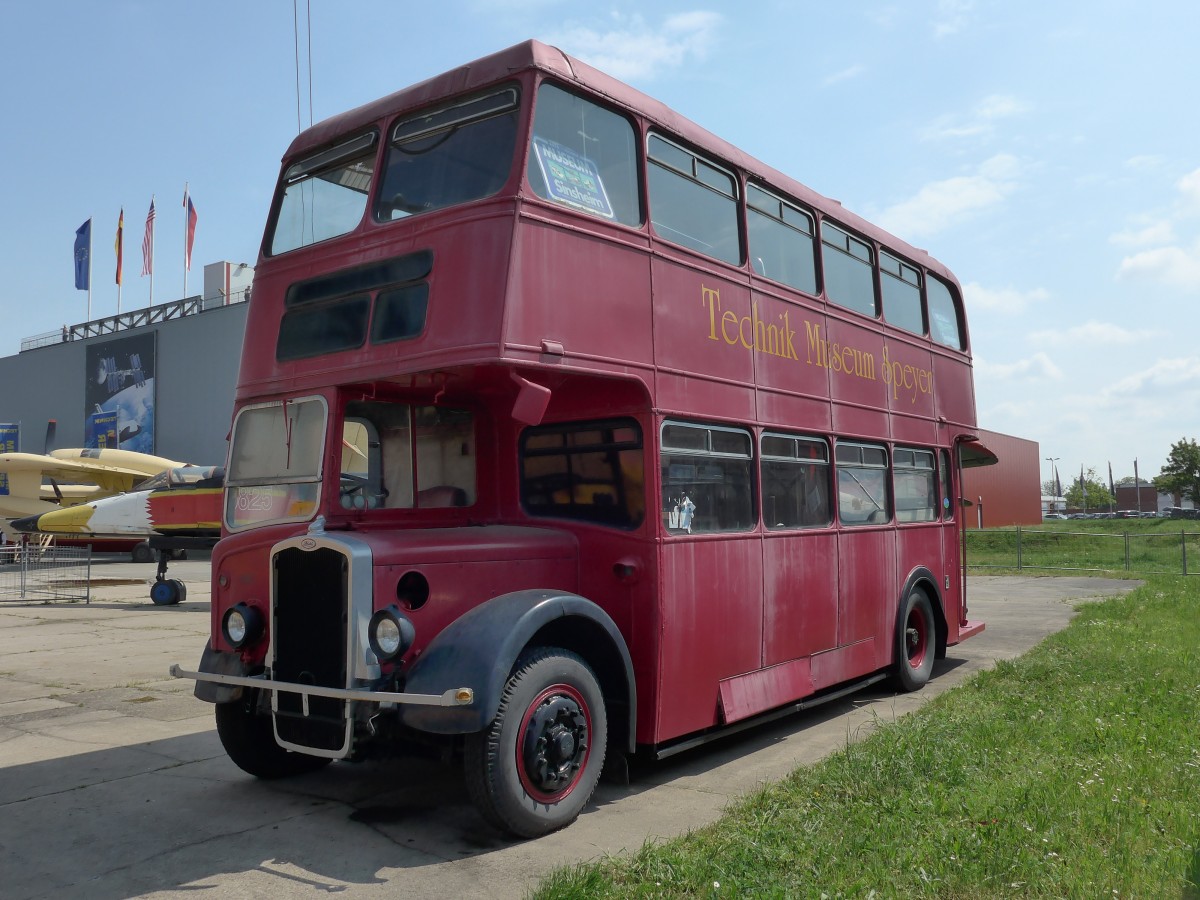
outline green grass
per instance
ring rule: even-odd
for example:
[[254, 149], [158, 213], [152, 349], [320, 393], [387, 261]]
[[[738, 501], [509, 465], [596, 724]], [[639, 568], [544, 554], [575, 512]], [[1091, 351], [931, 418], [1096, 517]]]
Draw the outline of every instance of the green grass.
[[743, 800], [714, 825], [634, 854], [555, 873], [538, 890], [537, 897], [1061, 897], [1167, 897], [1200, 900], [1200, 581], [1154, 576], [1129, 596], [1086, 605], [1069, 627], [1020, 658], [984, 672], [872, 736]]

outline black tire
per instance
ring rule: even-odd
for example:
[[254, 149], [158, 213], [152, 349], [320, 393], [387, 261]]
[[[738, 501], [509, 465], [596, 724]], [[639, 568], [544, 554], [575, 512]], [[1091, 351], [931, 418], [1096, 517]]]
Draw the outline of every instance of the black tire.
[[931, 676], [935, 657], [937, 640], [936, 627], [931, 601], [922, 590], [915, 588], [906, 597], [899, 624], [896, 648], [895, 681], [901, 690], [909, 692], [918, 690], [928, 682]]
[[146, 541], [142, 541], [134, 546], [131, 551], [131, 561], [135, 563], [146, 563], [155, 561], [157, 557], [155, 552]]
[[163, 579], [152, 585], [150, 595], [152, 602], [156, 605], [175, 605], [186, 599], [186, 584], [176, 579]]
[[499, 829], [530, 839], [563, 828], [575, 820], [593, 793], [603, 767], [607, 736], [607, 717], [602, 693], [594, 673], [579, 655], [560, 648], [538, 648], [523, 655], [506, 685], [497, 714], [489, 728], [466, 737], [464, 759], [466, 784], [471, 797], [484, 818]]
[[275, 742], [270, 716], [256, 714], [257, 699], [256, 692], [246, 691], [246, 696], [235, 702], [215, 705], [216, 726], [222, 745], [233, 762], [244, 771], [261, 779], [270, 780], [294, 776], [318, 770], [331, 762], [329, 758], [309, 755], [286, 750]]

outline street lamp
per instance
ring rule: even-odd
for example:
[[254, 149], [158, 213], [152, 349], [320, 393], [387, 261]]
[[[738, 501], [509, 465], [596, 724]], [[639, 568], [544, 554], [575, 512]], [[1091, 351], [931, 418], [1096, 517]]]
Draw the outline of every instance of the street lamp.
[[1056, 469], [1054, 464], [1062, 458], [1053, 458], [1047, 457], [1046, 460], [1051, 465], [1050, 480], [1052, 488], [1051, 493], [1055, 496], [1051, 503], [1052, 509], [1049, 511], [1058, 511], [1055, 509], [1059, 491], [1057, 480], [1055, 477]]

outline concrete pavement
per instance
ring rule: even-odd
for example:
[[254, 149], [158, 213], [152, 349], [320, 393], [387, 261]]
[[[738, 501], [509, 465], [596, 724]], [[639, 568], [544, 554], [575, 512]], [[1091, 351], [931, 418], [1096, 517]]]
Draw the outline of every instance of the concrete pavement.
[[194, 668], [209, 628], [208, 562], [172, 562], [169, 575], [187, 583], [188, 601], [176, 607], [154, 607], [147, 598], [154, 565], [96, 564], [90, 604], [0, 601], [0, 894], [6, 898], [129, 897], [297, 897], [333, 892], [352, 897], [521, 897], [554, 867], [638, 849], [644, 842], [676, 835], [714, 820], [731, 800], [817, 760], [1000, 660], [1015, 657], [1068, 623], [1075, 600], [1126, 592], [1137, 582], [1084, 578], [986, 577], [972, 579], [968, 594], [973, 617], [989, 623], [985, 633], [951, 650], [924, 691], [907, 696], [875, 690], [761, 727], [637, 770], [631, 786], [602, 783], [590, 805], [572, 827], [536, 841], [512, 841], [486, 826], [470, 804], [457, 767], [422, 759], [332, 765], [320, 772], [285, 782], [261, 782], [245, 775], [226, 758], [213, 727], [212, 707], [193, 698], [190, 682], [168, 678], [171, 662]]

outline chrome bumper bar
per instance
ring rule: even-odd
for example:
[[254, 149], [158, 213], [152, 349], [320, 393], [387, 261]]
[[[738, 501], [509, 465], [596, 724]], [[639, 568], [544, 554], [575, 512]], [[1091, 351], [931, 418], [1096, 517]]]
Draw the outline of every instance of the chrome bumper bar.
[[414, 705], [454, 707], [470, 705], [474, 698], [473, 689], [464, 687], [449, 690], [439, 695], [337, 688], [282, 682], [269, 679], [265, 676], [240, 676], [182, 670], [177, 664], [172, 664], [169, 670], [170, 676], [220, 684], [298, 694], [305, 698], [304, 704], [307, 708], [307, 697], [316, 696], [344, 700], [356, 700], [370, 702], [390, 702]]

